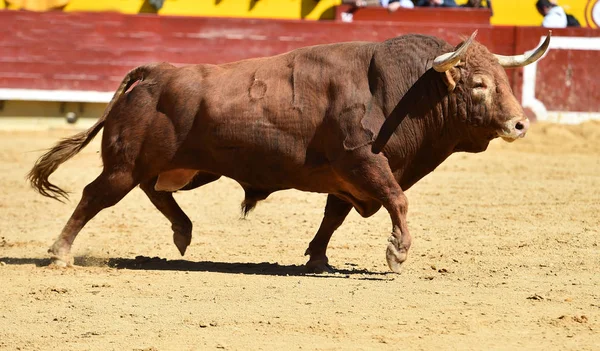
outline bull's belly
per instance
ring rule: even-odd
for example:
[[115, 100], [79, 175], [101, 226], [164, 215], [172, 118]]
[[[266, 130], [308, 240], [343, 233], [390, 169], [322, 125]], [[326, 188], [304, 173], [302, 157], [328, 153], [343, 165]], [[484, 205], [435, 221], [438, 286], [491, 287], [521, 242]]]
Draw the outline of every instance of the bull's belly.
[[295, 150], [270, 150], [266, 152], [250, 145], [246, 146], [214, 145], [208, 147], [194, 148], [178, 154], [164, 171], [160, 173], [156, 188], [173, 192], [177, 188], [182, 189], [193, 179], [197, 172], [209, 173], [230, 178], [242, 184], [253, 188], [273, 191], [293, 188], [305, 191], [325, 193], [334, 193], [339, 190], [344, 191], [342, 181], [325, 158], [310, 152], [295, 152]]
[[246, 162], [241, 161], [234, 164], [214, 164], [206, 165], [193, 169], [179, 169], [172, 171], [165, 175], [164, 179], [181, 188], [188, 184], [193, 178], [198, 171], [202, 172], [206, 172], [231, 178], [246, 187], [264, 190], [270, 192], [287, 189], [295, 189], [305, 191], [323, 193], [335, 193], [343, 190], [341, 186], [343, 183], [329, 166], [317, 167], [300, 167], [278, 166], [271, 164], [256, 164], [250, 165]]
[[182, 189], [192, 182], [198, 173], [207, 173], [230, 178], [238, 182], [246, 189], [268, 194], [285, 189], [294, 189], [302, 191], [330, 194], [335, 195], [351, 203], [362, 216], [368, 217], [377, 212], [381, 205], [342, 178], [328, 165], [314, 167], [293, 167], [285, 166], [277, 167], [272, 163], [255, 164], [251, 165], [247, 162], [241, 161], [237, 163], [198, 164], [190, 168], [176, 168], [159, 174], [155, 189], [162, 191], [176, 191]]
[[340, 181], [322, 152], [307, 147], [302, 139], [283, 133], [265, 132], [261, 135], [237, 126], [235, 135], [231, 135], [220, 128], [210, 128], [210, 134], [207, 129], [196, 132], [195, 137], [182, 146], [168, 168], [168, 172], [161, 173], [157, 187], [172, 188], [183, 187], [193, 179], [196, 171], [204, 172], [227, 177], [254, 188], [268, 190], [276, 190], [293, 188], [306, 191], [329, 193], [335, 190]]
[[[225, 172], [212, 169], [174, 169], [160, 173], [155, 184], [155, 190], [173, 192], [182, 189], [192, 182], [198, 173], [210, 173], [228, 177], [235, 180], [248, 187], [268, 191], [275, 191], [287, 189], [296, 189], [304, 191], [324, 193], [336, 193], [344, 190], [339, 187], [341, 182], [328, 178], [323, 177], [323, 172], [309, 172], [306, 177], [317, 181], [313, 182], [303, 179], [296, 179], [299, 173], [296, 173], [294, 178], [289, 177], [285, 179], [281, 178], [273, 177], [258, 179], [255, 177], [241, 177]], [[318, 175], [314, 173], [322, 173]]]
[[263, 133], [262, 139], [236, 128], [238, 132], [235, 136], [223, 137], [223, 132], [218, 128], [212, 128], [210, 133], [204, 130], [196, 134], [194, 139], [183, 145], [168, 167], [159, 176], [155, 186], [157, 190], [174, 191], [181, 189], [193, 181], [198, 172], [228, 177], [240, 183], [244, 188], [256, 190], [267, 193], [288, 189], [337, 195], [353, 203], [361, 215], [371, 215], [379, 206], [369, 196], [353, 186], [336, 172], [327, 158], [324, 151], [312, 147], [290, 135], [278, 134], [278, 138], [268, 137]]

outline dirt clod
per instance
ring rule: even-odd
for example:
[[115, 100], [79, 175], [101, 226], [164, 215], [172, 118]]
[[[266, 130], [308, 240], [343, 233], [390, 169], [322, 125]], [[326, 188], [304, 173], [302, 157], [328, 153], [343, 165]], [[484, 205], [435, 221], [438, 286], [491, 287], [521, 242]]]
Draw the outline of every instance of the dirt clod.
[[526, 298], [532, 300], [536, 300], [541, 301], [546, 299], [542, 296], [538, 294], [535, 294]]

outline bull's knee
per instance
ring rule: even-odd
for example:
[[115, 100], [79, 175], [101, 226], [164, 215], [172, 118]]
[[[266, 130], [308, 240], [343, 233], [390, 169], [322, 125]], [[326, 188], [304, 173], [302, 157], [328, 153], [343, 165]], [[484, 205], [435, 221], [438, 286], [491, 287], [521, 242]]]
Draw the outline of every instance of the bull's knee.
[[406, 216], [408, 209], [408, 199], [403, 192], [398, 193], [393, 193], [389, 195], [387, 200], [385, 206], [389, 212], [398, 212], [399, 215]]

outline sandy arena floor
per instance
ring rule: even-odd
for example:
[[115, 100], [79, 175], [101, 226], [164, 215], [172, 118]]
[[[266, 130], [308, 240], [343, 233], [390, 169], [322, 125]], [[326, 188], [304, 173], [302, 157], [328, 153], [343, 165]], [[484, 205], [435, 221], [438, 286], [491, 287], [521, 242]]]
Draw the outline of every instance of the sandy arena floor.
[[253, 350], [420, 350], [488, 350], [493, 349], [600, 350], [600, 121], [574, 126], [536, 124], [526, 139], [510, 144], [495, 140], [485, 154], [456, 154], [408, 192], [410, 229], [415, 241], [401, 276], [389, 273], [384, 259], [391, 224], [385, 210], [366, 220], [353, 212], [331, 240], [329, 257], [338, 274], [302, 275], [303, 253], [321, 220], [326, 196], [292, 191], [278, 192], [259, 205], [247, 220], [241, 220], [238, 209], [244, 193], [232, 180], [222, 180], [194, 191], [179, 193], [176, 197], [195, 225], [193, 242], [182, 259], [171, 241], [170, 225], [137, 188], [116, 206], [104, 211], [86, 226], [74, 245], [77, 269], [48, 269], [46, 251], [74, 209], [84, 186], [100, 173], [99, 138], [74, 159], [63, 165], [51, 179], [74, 194], [66, 205], [37, 195], [23, 178], [43, 149], [74, 130], [0, 132], [0, 350], [199, 350], [212, 349]]

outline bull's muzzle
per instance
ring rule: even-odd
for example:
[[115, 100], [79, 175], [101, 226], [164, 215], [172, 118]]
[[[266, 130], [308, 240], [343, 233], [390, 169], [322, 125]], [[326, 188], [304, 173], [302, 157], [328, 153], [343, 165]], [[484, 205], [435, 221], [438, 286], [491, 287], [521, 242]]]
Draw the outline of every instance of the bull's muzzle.
[[530, 125], [529, 119], [520, 117], [518, 118], [514, 118], [506, 122], [503, 129], [499, 134], [500, 137], [506, 141], [511, 142], [519, 138], [523, 138], [528, 130]]

